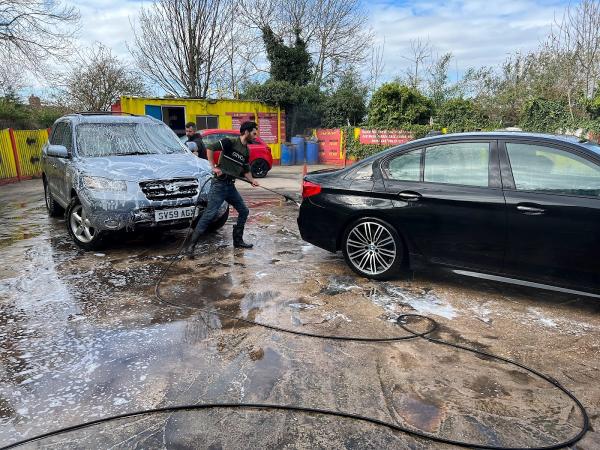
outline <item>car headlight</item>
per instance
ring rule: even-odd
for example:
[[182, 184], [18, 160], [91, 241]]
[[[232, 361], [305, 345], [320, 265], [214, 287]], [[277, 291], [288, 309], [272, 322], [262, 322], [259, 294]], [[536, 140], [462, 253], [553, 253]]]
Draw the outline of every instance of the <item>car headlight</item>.
[[86, 188], [96, 190], [123, 191], [127, 191], [127, 186], [125, 181], [108, 179], [108, 178], [88, 176], [84, 176], [82, 179], [83, 185]]

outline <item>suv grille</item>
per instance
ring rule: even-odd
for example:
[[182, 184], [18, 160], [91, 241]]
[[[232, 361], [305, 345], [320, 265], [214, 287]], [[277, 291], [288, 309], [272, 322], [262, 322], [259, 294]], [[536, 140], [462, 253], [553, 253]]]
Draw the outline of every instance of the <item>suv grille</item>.
[[198, 182], [195, 178], [187, 178], [185, 179], [159, 180], [148, 181], [139, 183], [141, 189], [149, 200], [162, 200], [169, 199], [190, 198], [197, 195], [199, 187]]

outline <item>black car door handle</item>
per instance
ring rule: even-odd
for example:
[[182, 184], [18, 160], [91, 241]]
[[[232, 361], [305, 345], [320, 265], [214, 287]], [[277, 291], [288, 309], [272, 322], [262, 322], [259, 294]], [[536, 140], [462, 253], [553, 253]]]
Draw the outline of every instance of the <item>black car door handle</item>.
[[524, 214], [529, 215], [541, 215], [545, 213], [545, 210], [541, 208], [537, 207], [522, 205], [517, 205], [517, 210]]
[[409, 191], [404, 191], [399, 193], [398, 192], [398, 197], [406, 201], [418, 201], [421, 197], [421, 195], [417, 193]]

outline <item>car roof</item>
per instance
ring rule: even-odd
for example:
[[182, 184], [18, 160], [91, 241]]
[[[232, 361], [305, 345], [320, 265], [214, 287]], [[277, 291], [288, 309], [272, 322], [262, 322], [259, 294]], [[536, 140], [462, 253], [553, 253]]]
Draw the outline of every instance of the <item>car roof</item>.
[[510, 139], [519, 138], [534, 139], [555, 140], [577, 144], [583, 142], [587, 142], [587, 140], [582, 140], [577, 136], [557, 134], [541, 133], [514, 131], [492, 131], [488, 132], [474, 132], [452, 133], [425, 137], [418, 140], [419, 142], [427, 140], [435, 141], [436, 140], [443, 140], [454, 137], [463, 138], [491, 138], [495, 139], [512, 138]]
[[199, 131], [203, 134], [208, 134], [225, 133], [229, 133], [239, 135], [239, 131], [238, 131], [231, 129], [205, 129]]
[[[515, 139], [534, 140], [558, 143], [565, 143], [576, 146], [580, 149], [596, 157], [600, 157], [600, 145], [580, 138], [576, 136], [541, 133], [524, 132], [502, 131], [492, 131], [490, 132], [474, 132], [452, 133], [425, 137], [409, 141], [403, 144], [393, 146], [359, 161], [362, 164], [388, 155], [402, 149], [409, 149], [423, 145], [450, 142], [456, 139]], [[354, 166], [350, 166], [346, 169], [350, 169]]]
[[100, 113], [73, 113], [62, 117], [61, 119], [68, 118], [73, 122], [78, 124], [91, 123], [163, 123], [162, 121], [150, 116], [142, 115], [129, 115], [125, 114], [123, 115], [107, 113], [106, 114]]

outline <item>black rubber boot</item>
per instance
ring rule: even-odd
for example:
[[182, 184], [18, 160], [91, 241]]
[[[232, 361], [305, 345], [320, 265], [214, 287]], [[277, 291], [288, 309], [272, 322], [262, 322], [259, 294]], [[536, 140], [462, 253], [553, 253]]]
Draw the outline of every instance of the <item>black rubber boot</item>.
[[195, 230], [191, 237], [189, 243], [182, 254], [189, 259], [194, 259], [195, 255], [194, 256], [195, 248], [202, 233], [199, 233]]
[[234, 247], [237, 248], [241, 248], [248, 249], [253, 248], [253, 245], [244, 242], [243, 237], [244, 227], [242, 226], [234, 225], [233, 228], [233, 239]]

